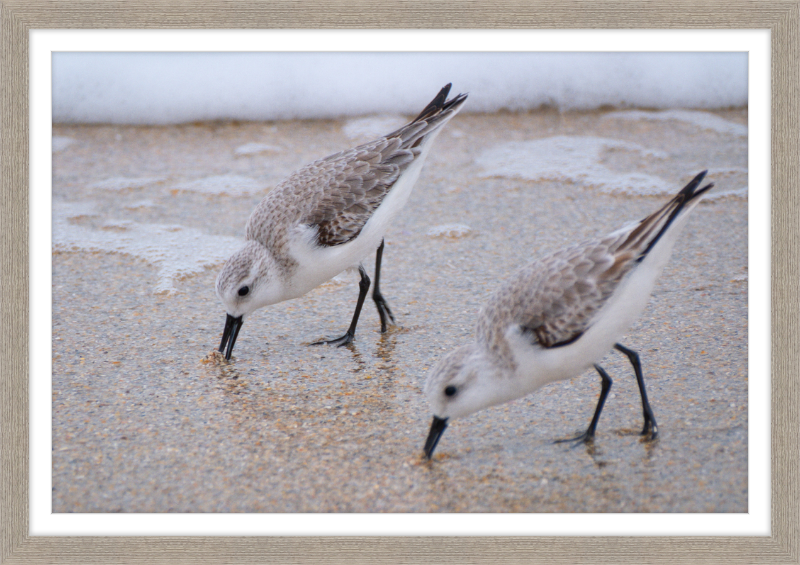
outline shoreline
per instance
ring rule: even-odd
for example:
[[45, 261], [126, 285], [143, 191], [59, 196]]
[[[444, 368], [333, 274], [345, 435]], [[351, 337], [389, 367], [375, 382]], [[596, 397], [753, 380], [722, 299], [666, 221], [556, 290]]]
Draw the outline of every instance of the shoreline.
[[[701, 168], [732, 169], [728, 179], [746, 180], [747, 138], [682, 122], [602, 119], [607, 112], [459, 114], [439, 136], [407, 205], [388, 231], [380, 286], [400, 325], [382, 336], [372, 302], [366, 302], [352, 347], [312, 349], [305, 344], [341, 333], [351, 318], [359, 277], [346, 274], [304, 296], [257, 312], [243, 327], [231, 364], [217, 365], [201, 361], [219, 342], [225, 314], [214, 293], [214, 280], [224, 258], [219, 238], [241, 239], [247, 217], [268, 186], [301, 165], [355, 143], [342, 133], [347, 122], [334, 120], [143, 127], [103, 126], [54, 126], [54, 136], [75, 140], [53, 155], [53, 200], [95, 207], [64, 219], [70, 228], [53, 257], [53, 512], [747, 512], [747, 198], [732, 195], [701, 203], [691, 216], [640, 320], [631, 329], [624, 343], [639, 351], [661, 438], [653, 444], [640, 443], [641, 408], [633, 372], [625, 359], [611, 353], [602, 363], [614, 381], [592, 449], [552, 445], [552, 440], [586, 429], [599, 391], [599, 379], [590, 372], [452, 424], [430, 465], [420, 458], [431, 415], [421, 390], [428, 367], [471, 335], [477, 311], [498, 282], [534, 258], [573, 242], [608, 232], [653, 211], [669, 197], [608, 194], [573, 182], [485, 176], [476, 163], [483, 153], [502, 144], [558, 136], [618, 138], [664, 155], [657, 158], [629, 149], [602, 150], [600, 165], [614, 172], [647, 172], [675, 185], [675, 192]], [[185, 250], [187, 268], [173, 277], [174, 292], [156, 292], [169, 258], [158, 245], [175, 245], [174, 234], [200, 232], [200, 261]], [[254, 179], [259, 183], [232, 196], [215, 184], [185, 188], [189, 180], [225, 176]], [[746, 109], [713, 113], [735, 123], [747, 123]], [[272, 148], [244, 156], [235, 149], [256, 142]], [[450, 236], [430, 233], [451, 223], [469, 227]], [[140, 227], [174, 226], [163, 239]], [[79, 248], [87, 232], [98, 238], [97, 249]], [[149, 248], [145, 251], [123, 245], [130, 234]], [[112, 179], [150, 179], [137, 185]], [[364, 260], [371, 277], [374, 257]]]

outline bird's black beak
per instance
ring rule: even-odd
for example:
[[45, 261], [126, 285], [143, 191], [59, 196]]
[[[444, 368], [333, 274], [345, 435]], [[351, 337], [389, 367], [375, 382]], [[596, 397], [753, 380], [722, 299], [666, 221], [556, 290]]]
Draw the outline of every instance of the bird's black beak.
[[424, 447], [424, 452], [427, 459], [431, 459], [434, 450], [441, 436], [447, 427], [447, 418], [440, 418], [434, 415], [432, 424]]
[[225, 353], [225, 359], [230, 361], [231, 354], [240, 329], [243, 323], [243, 316], [235, 318], [228, 313], [226, 320], [221, 342], [219, 348], [219, 353]]

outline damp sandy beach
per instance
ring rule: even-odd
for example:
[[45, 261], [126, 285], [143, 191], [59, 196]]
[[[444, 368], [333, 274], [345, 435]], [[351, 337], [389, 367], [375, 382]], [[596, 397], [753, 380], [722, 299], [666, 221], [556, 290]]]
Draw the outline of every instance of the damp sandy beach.
[[[53, 327], [52, 466], [54, 512], [747, 512], [747, 343], [747, 111], [740, 109], [710, 112], [597, 111], [460, 114], [439, 135], [409, 201], [387, 233], [380, 287], [398, 322], [384, 335], [371, 299], [366, 301], [354, 343], [345, 347], [309, 346], [313, 341], [340, 336], [348, 326], [358, 294], [357, 272], [345, 273], [303, 297], [260, 310], [246, 319], [229, 364], [208, 356], [219, 344], [226, 314], [214, 292], [215, 277], [227, 257], [241, 244], [248, 215], [270, 187], [301, 165], [392, 130], [410, 116], [258, 123], [201, 123], [177, 126], [53, 126]], [[600, 392], [600, 379], [594, 371], [548, 386], [527, 397], [452, 422], [429, 463], [421, 455], [432, 416], [421, 390], [429, 368], [445, 353], [472, 338], [477, 311], [500, 281], [535, 257], [645, 217], [705, 168], [716, 187], [692, 214], [644, 314], [620, 342], [640, 353], [648, 394], [660, 429], [657, 442], [640, 441], [641, 405], [633, 371], [625, 357], [611, 352], [601, 363], [614, 381], [592, 445], [553, 444], [586, 429]], [[372, 277], [374, 255], [363, 263]]]

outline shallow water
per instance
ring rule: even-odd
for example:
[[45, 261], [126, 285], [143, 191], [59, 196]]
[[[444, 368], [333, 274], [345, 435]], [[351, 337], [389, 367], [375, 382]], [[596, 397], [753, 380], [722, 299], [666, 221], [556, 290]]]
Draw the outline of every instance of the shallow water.
[[[53, 512], [747, 512], [747, 173], [746, 110], [666, 117], [632, 112], [462, 114], [440, 134], [408, 204], [387, 233], [381, 287], [400, 324], [381, 336], [374, 306], [365, 304], [354, 345], [342, 348], [308, 346], [310, 342], [344, 333], [355, 304], [358, 276], [348, 272], [299, 299], [263, 309], [246, 320], [230, 365], [208, 360], [218, 343], [226, 316], [213, 291], [216, 272], [241, 239], [248, 215], [267, 188], [300, 165], [362, 141], [368, 128], [392, 119], [199, 124], [165, 127], [54, 126], [53, 168]], [[667, 197], [613, 190], [630, 179], [655, 178], [644, 192], [673, 192], [706, 167], [718, 196], [697, 206], [644, 314], [621, 342], [639, 351], [661, 439], [650, 443], [640, 442], [641, 409], [633, 372], [623, 356], [610, 354], [602, 363], [614, 381], [592, 447], [551, 443], [587, 427], [600, 389], [595, 372], [549, 386], [528, 397], [452, 422], [430, 463], [420, 457], [431, 416], [421, 390], [427, 370], [445, 353], [471, 337], [476, 312], [498, 282], [534, 257], [580, 239], [609, 232], [656, 209]], [[551, 138], [566, 139], [576, 156], [554, 174]], [[580, 171], [602, 172], [602, 183]], [[374, 257], [364, 261], [371, 274]]]

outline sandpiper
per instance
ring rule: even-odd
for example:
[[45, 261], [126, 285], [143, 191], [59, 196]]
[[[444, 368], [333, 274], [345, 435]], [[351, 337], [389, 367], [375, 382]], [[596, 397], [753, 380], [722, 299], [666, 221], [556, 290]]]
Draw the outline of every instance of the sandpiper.
[[479, 314], [475, 341], [451, 352], [438, 362], [428, 375], [424, 390], [435, 415], [424, 448], [425, 457], [430, 458], [450, 419], [466, 416], [482, 409], [528, 395], [548, 383], [573, 377], [593, 366], [601, 377], [601, 391], [590, 426], [583, 434], [565, 441], [591, 441], [612, 381], [598, 362], [612, 348], [627, 356], [636, 374], [644, 415], [643, 435], [655, 438], [658, 432], [656, 421], [648, 401], [638, 353], [617, 342], [645, 307], [655, 282], [668, 260], [675, 242], [690, 213], [713, 184], [698, 189], [705, 175], [705, 171], [699, 174], [671, 200], [656, 212], [607, 236], [574, 245], [535, 261], [514, 274], [495, 291]]
[[313, 162], [296, 171], [269, 192], [252, 213], [246, 226], [246, 244], [228, 260], [217, 278], [216, 292], [228, 312], [219, 350], [229, 360], [245, 316], [262, 307], [301, 296], [350, 267], [357, 267], [360, 274], [359, 295], [350, 326], [343, 336], [316, 344], [344, 345], [353, 341], [360, 312], [371, 282], [360, 262], [376, 248], [375, 279], [372, 296], [380, 316], [382, 333], [395, 318], [380, 291], [380, 270], [384, 244], [384, 235], [391, 221], [406, 203], [436, 136], [445, 124], [459, 112], [468, 96], [462, 93], [447, 101], [451, 84], [447, 84], [412, 122], [376, 140]]

